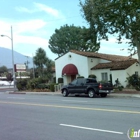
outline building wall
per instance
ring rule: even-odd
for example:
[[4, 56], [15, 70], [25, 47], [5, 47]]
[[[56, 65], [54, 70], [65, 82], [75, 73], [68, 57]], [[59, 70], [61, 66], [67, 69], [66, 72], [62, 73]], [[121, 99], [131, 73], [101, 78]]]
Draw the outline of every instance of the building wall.
[[99, 59], [99, 63], [105, 63], [112, 62], [107, 60], [102, 59]]
[[100, 69], [96, 70], [92, 70], [92, 74], [96, 75], [97, 79], [96, 77], [97, 81], [102, 81], [102, 78], [101, 73], [107, 73], [108, 77], [108, 82], [110, 79], [110, 73], [111, 75], [110, 69]]
[[[78, 71], [78, 74], [81, 76], [87, 77], [89, 73], [88, 68], [88, 58], [81, 55], [76, 54], [71, 52], [68, 52], [68, 53], [59, 58], [55, 60], [56, 76], [56, 82], [58, 82], [58, 78], [61, 77], [62, 77], [62, 71], [64, 67], [68, 64], [73, 64], [77, 67]], [[64, 84], [67, 84], [70, 80], [69, 81], [69, 77], [68, 75], [66, 79], [66, 76], [63, 76], [64, 82]]]
[[125, 88], [127, 85], [126, 78], [130, 76], [128, 75], [132, 76], [131, 75], [135, 74], [136, 70], [140, 76], [140, 66], [138, 65], [137, 67], [136, 63], [134, 64], [125, 70], [113, 70], [111, 71], [112, 75], [112, 80], [114, 85], [115, 83], [115, 79], [116, 81], [117, 77], [120, 82], [122, 86], [123, 85]]
[[127, 69], [126, 72], [127, 74], [128, 72], [127, 76], [128, 78], [128, 74], [131, 75], [136, 73], [134, 72], [138, 72], [139, 76], [140, 74], [140, 65], [136, 63], [134, 64]]
[[113, 70], [111, 71], [112, 75], [112, 81], [113, 85], [117, 83], [114, 81], [118, 79], [122, 86], [123, 85], [125, 87], [127, 83], [125, 82], [126, 80], [126, 70]]
[[88, 57], [88, 73], [87, 78], [88, 76], [88, 75], [92, 74], [93, 69], [92, 71], [91, 68], [95, 66], [99, 63], [100, 59], [98, 58], [94, 58]]

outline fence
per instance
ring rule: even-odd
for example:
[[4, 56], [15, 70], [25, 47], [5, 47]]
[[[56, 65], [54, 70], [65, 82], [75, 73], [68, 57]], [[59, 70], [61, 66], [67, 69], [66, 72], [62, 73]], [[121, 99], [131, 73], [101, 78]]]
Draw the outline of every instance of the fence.
[[63, 85], [63, 83], [61, 83], [59, 84], [54, 86], [55, 90], [55, 92], [60, 92]]

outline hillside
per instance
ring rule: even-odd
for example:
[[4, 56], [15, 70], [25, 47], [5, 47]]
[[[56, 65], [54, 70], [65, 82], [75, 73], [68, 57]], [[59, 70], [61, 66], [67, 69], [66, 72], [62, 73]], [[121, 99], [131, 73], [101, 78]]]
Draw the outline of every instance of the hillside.
[[[3, 65], [7, 67], [8, 68], [12, 68], [12, 51], [11, 50], [6, 48], [0, 47], [0, 66], [4, 66]], [[14, 64], [23, 64], [27, 62], [27, 57], [26, 56], [19, 53], [15, 51], [14, 52]], [[28, 62], [29, 62], [28, 66], [31, 68], [33, 66], [32, 62], [32, 58], [30, 57], [28, 57]]]

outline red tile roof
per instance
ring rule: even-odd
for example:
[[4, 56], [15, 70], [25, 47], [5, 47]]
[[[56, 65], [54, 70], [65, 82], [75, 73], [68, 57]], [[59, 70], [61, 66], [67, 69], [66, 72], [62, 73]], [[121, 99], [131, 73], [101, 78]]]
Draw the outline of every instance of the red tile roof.
[[105, 63], [100, 63], [95, 66], [92, 68], [90, 69], [92, 70], [103, 69], [118, 70], [126, 69], [135, 63], [137, 62], [139, 62], [135, 59], [132, 60], [120, 61]]
[[70, 50], [70, 52], [84, 56], [89, 57], [95, 58], [99, 58], [104, 59], [110, 61], [122, 61], [129, 60], [132, 58], [129, 56], [124, 56], [116, 55], [106, 54], [91, 52], [87, 52], [74, 50]]

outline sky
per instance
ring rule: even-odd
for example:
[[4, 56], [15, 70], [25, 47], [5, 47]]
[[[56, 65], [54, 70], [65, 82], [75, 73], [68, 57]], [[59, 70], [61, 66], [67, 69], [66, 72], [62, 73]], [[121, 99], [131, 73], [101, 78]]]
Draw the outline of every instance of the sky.
[[[83, 26], [88, 27], [88, 23], [87, 22], [82, 16], [82, 14], [80, 10], [81, 9], [79, 5], [79, 0], [69, 0], [71, 1], [63, 0], [0, 0], [0, 6], [1, 4], [0, 13], [0, 35], [6, 35], [10, 37], [11, 37], [11, 27], [12, 25], [13, 37], [13, 47], [14, 51], [18, 52], [26, 56], [33, 56], [36, 54], [36, 50], [41, 47], [45, 50], [48, 57], [53, 60], [58, 57], [57, 55], [52, 53], [50, 49], [48, 47], [48, 42], [53, 33], [55, 33], [55, 29], [60, 29], [60, 27], [66, 25], [64, 24], [79, 26]], [[128, 45], [124, 43], [118, 45], [116, 40], [114, 36], [110, 37], [109, 41], [102, 40], [101, 43], [101, 47], [99, 51], [99, 53], [103, 53], [121, 55], [125, 55], [125, 56], [129, 55], [127, 50], [128, 46]], [[6, 37], [0, 37], [0, 47], [3, 47], [11, 49], [11, 40]]]

